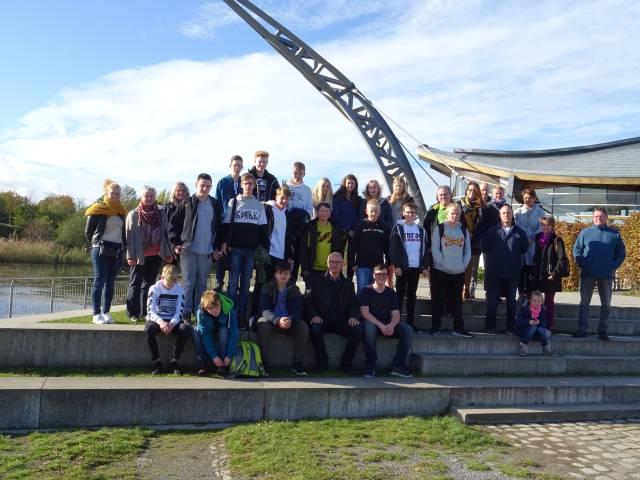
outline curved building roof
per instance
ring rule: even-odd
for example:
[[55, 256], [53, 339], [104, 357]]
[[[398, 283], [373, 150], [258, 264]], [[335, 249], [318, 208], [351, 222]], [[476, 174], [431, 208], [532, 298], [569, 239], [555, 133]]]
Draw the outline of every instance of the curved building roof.
[[419, 157], [430, 163], [433, 168], [448, 176], [452, 168], [459, 172], [470, 172], [497, 177], [508, 178], [512, 175], [516, 178], [525, 181], [566, 184], [621, 185], [640, 185], [640, 137], [586, 146], [541, 150], [515, 151], [501, 151], [457, 148], [452, 152], [435, 149], [423, 144], [418, 149]]

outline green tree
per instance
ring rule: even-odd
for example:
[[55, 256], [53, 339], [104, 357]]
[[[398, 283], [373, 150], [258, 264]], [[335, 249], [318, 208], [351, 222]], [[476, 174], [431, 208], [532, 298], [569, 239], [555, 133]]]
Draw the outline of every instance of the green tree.
[[34, 218], [28, 221], [22, 230], [21, 237], [24, 239], [32, 241], [40, 241], [53, 240], [55, 229], [51, 221], [45, 217], [41, 217], [39, 218]]
[[35, 217], [35, 211], [28, 198], [13, 191], [2, 191], [0, 194], [0, 222], [15, 226], [24, 227], [29, 220]]
[[128, 185], [124, 184], [121, 190], [121, 202], [124, 206], [127, 211], [132, 210], [138, 206], [139, 202], [138, 194], [136, 190], [132, 187]]
[[55, 228], [56, 228], [65, 220], [76, 212], [76, 206], [73, 198], [68, 195], [48, 195], [37, 204], [38, 212], [38, 217], [45, 217], [49, 219]]
[[167, 204], [170, 200], [170, 195], [172, 193], [168, 190], [165, 189], [158, 191], [156, 199], [158, 205], [163, 205]]
[[81, 248], [87, 244], [84, 234], [86, 221], [86, 217], [83, 212], [77, 212], [62, 222], [57, 231], [56, 238], [56, 242], [61, 245], [68, 248], [78, 247]]

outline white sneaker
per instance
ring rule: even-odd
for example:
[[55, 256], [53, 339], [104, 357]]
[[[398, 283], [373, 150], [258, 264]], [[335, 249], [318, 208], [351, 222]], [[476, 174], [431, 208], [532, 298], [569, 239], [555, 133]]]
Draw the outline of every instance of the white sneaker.
[[92, 323], [97, 324], [103, 324], [105, 323], [103, 315], [100, 313], [101, 314], [97, 314], [93, 315], [92, 319]]
[[102, 314], [104, 321], [103, 323], [108, 324], [113, 324], [114, 322], [114, 321], [110, 313], [108, 312]]

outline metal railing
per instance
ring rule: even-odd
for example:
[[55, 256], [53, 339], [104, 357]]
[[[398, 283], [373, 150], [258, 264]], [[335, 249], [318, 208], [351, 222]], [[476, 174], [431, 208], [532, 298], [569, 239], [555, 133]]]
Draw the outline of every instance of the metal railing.
[[[9, 318], [17, 316], [69, 311], [89, 308], [91, 304], [91, 293], [93, 285], [93, 277], [40, 277], [33, 278], [0, 279], [0, 318]], [[112, 305], [122, 305], [126, 302], [129, 277], [125, 275], [116, 277]], [[213, 287], [215, 275], [211, 274], [208, 281], [209, 289]]]

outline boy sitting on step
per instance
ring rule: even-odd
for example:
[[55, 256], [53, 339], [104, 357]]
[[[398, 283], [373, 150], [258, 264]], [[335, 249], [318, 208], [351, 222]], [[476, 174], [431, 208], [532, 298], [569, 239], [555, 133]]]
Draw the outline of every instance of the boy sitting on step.
[[224, 375], [228, 374], [228, 369], [235, 354], [239, 337], [239, 328], [235, 309], [232, 300], [218, 292], [212, 291], [205, 291], [202, 296], [199, 309], [196, 314], [197, 324], [193, 331], [193, 336], [197, 358], [200, 365], [197, 375], [204, 376], [208, 375], [212, 364], [218, 368], [218, 373]]
[[549, 337], [550, 333], [547, 329], [547, 312], [543, 305], [544, 301], [544, 295], [539, 291], [535, 291], [531, 293], [529, 302], [524, 304], [517, 316], [516, 326], [519, 332], [520, 340], [520, 347], [519, 356], [526, 356], [528, 353], [528, 344], [535, 336], [539, 339], [545, 356], [555, 356], [551, 350]]
[[148, 297], [147, 320], [144, 331], [144, 336], [152, 358], [152, 375], [163, 373], [163, 365], [160, 359], [156, 335], [160, 333], [167, 335], [173, 334], [175, 338], [173, 352], [168, 370], [176, 374], [181, 374], [178, 361], [183, 350], [190, 327], [182, 321], [184, 309], [184, 290], [177, 281], [178, 277], [178, 271], [174, 265], [168, 264], [163, 267], [162, 274], [162, 279], [150, 288]]

